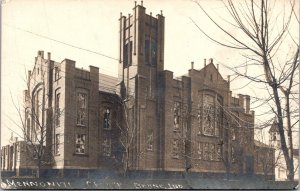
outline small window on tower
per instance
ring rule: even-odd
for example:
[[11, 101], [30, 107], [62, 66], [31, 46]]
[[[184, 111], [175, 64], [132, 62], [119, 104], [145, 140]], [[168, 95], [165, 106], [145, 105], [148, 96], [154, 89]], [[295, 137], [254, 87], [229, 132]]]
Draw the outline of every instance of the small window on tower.
[[124, 47], [123, 58], [123, 66], [124, 68], [130, 66], [128, 65], [132, 65], [132, 41], [128, 42], [130, 43], [127, 42]]
[[157, 44], [155, 40], [151, 40], [151, 64], [152, 66], [156, 66], [157, 64]]
[[55, 81], [57, 81], [60, 77], [60, 68], [59, 67], [55, 67]]
[[150, 60], [150, 41], [149, 40], [145, 40], [145, 46], [144, 50], [145, 54], [144, 53], [145, 57], [144, 60], [145, 58], [145, 64], [149, 64]]
[[60, 126], [60, 112], [61, 114], [60, 107], [60, 93], [58, 93], [56, 94], [55, 107], [55, 121], [56, 127]]

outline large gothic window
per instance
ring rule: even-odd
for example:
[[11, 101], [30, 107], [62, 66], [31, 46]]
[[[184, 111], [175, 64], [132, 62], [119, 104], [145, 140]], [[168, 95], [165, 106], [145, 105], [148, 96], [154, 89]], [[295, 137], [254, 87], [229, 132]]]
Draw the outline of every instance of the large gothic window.
[[[222, 126], [222, 121], [223, 123], [222, 116], [222, 106], [221, 102], [217, 97], [216, 95], [212, 95], [204, 94], [202, 100], [198, 106], [199, 112], [198, 110], [197, 117], [199, 121], [200, 129], [198, 134], [202, 133], [203, 134], [207, 136], [217, 136], [217, 138], [220, 134], [220, 129]], [[202, 104], [202, 109], [201, 107]]]
[[203, 119], [203, 134], [206, 135], [212, 136], [214, 135], [215, 119], [214, 99], [215, 98], [209, 95], [205, 95], [203, 101], [203, 116], [202, 121]]
[[77, 123], [78, 125], [82, 125], [82, 126], [86, 125], [87, 121], [87, 94], [83, 93], [81, 93], [81, 92], [77, 94]]

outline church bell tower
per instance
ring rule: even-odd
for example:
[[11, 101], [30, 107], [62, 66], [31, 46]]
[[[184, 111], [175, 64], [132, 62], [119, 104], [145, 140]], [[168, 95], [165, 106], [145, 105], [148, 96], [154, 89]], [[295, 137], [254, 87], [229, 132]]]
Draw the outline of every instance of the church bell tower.
[[146, 167], [150, 169], [159, 169], [161, 152], [160, 145], [160, 128], [161, 124], [159, 104], [159, 75], [164, 69], [164, 17], [161, 12], [154, 17], [151, 12], [146, 15], [146, 9], [143, 5], [143, 0], [140, 5], [135, 2], [132, 14], [124, 15], [121, 13], [119, 21], [120, 28], [119, 35], [119, 73], [118, 77], [119, 83], [118, 87], [120, 96], [126, 105], [128, 116], [129, 127], [133, 129], [134, 135], [128, 135], [134, 137], [130, 152], [130, 159], [134, 165], [130, 168], [138, 170], [147, 170]]

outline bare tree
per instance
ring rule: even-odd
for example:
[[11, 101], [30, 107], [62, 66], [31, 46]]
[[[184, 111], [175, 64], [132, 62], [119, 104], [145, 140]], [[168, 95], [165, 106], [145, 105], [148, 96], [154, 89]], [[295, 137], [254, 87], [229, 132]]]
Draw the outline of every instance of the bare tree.
[[130, 149], [132, 149], [134, 144], [135, 130], [136, 129], [131, 120], [132, 116], [128, 113], [130, 112], [129, 105], [130, 104], [134, 103], [134, 99], [131, 95], [131, 97], [125, 100], [122, 100], [118, 103], [121, 105], [122, 117], [121, 123], [117, 123], [117, 126], [120, 131], [120, 141], [122, 148], [122, 157], [123, 173], [125, 176], [127, 172], [131, 166], [130, 153]]
[[[26, 154], [29, 158], [26, 160], [32, 160], [32, 166], [37, 168], [36, 173], [36, 177], [40, 178], [40, 173], [42, 168], [51, 164], [53, 157], [54, 152], [54, 148], [58, 149], [59, 142], [55, 143], [55, 145], [51, 144], [47, 139], [49, 139], [49, 132], [51, 133], [52, 126], [58, 123], [63, 110], [59, 109], [59, 105], [55, 105], [55, 108], [49, 107], [49, 101], [51, 101], [51, 96], [52, 96], [47, 88], [46, 75], [49, 70], [47, 60], [46, 63], [42, 63], [39, 70], [40, 76], [41, 81], [35, 79], [34, 75], [30, 73], [27, 77], [27, 88], [24, 93], [24, 107], [21, 107], [14, 102], [12, 97], [13, 103], [21, 122], [20, 124], [13, 118], [9, 117], [12, 122], [18, 127], [21, 132], [21, 134], [17, 131], [13, 131], [25, 142], [27, 154]], [[34, 88], [31, 87], [35, 84]]]
[[[288, 13], [285, 6], [281, 15], [277, 12], [273, 11], [276, 3], [263, 0], [253, 0], [242, 3], [236, 1], [228, 0], [227, 3], [223, 2], [226, 9], [233, 21], [226, 21], [227, 26], [232, 26], [237, 32], [238, 36], [230, 32], [228, 28], [222, 26], [220, 22], [213, 18], [199, 2], [195, 2], [204, 13], [215, 26], [228, 37], [229, 42], [223, 42], [209, 35], [194, 21], [193, 22], [204, 35], [215, 42], [223, 46], [246, 52], [243, 56], [247, 58], [248, 62], [237, 67], [228, 67], [237, 75], [245, 78], [253, 82], [265, 85], [269, 91], [273, 104], [269, 103], [272, 110], [278, 120], [278, 128], [280, 137], [281, 147], [286, 163], [288, 171], [288, 180], [294, 180], [293, 146], [292, 127], [299, 122], [297, 121], [293, 124], [294, 121], [291, 115], [291, 104], [296, 93], [294, 90], [298, 84], [294, 82], [299, 64], [299, 46], [298, 41], [294, 39], [290, 32], [291, 23], [296, 15], [294, 8], [295, 6], [295, 1], [289, 2]], [[281, 59], [282, 55], [281, 49], [286, 47], [283, 46], [286, 41], [291, 42], [289, 50], [285, 60]], [[256, 72], [253, 75], [246, 72], [242, 72], [237, 68], [243, 68], [247, 71], [248, 67], [255, 67]], [[283, 115], [282, 108], [285, 108], [287, 115]], [[287, 133], [288, 141], [286, 140], [285, 129], [287, 129]], [[288, 123], [284, 126], [284, 120]], [[297, 16], [296, 19], [299, 23]]]

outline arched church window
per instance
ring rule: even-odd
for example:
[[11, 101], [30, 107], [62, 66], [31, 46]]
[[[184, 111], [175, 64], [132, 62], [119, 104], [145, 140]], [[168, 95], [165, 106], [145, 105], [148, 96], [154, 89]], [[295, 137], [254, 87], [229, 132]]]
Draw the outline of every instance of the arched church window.
[[80, 92], [77, 95], [77, 125], [80, 125], [85, 126], [87, 122], [87, 94]]
[[147, 136], [147, 141], [146, 139], [147, 145], [147, 150], [152, 151], [153, 149], [153, 132], [149, 132]]
[[173, 118], [174, 124], [174, 131], [178, 131], [180, 127], [180, 104], [179, 102], [175, 102], [174, 105], [174, 120]]
[[202, 117], [203, 125], [203, 134], [206, 135], [212, 136], [214, 135], [215, 119], [214, 99], [214, 97], [209, 95], [205, 95], [204, 97], [203, 104], [203, 119]]
[[110, 129], [111, 127], [111, 112], [109, 108], [106, 108], [104, 112], [103, 119], [103, 128], [106, 129]]

